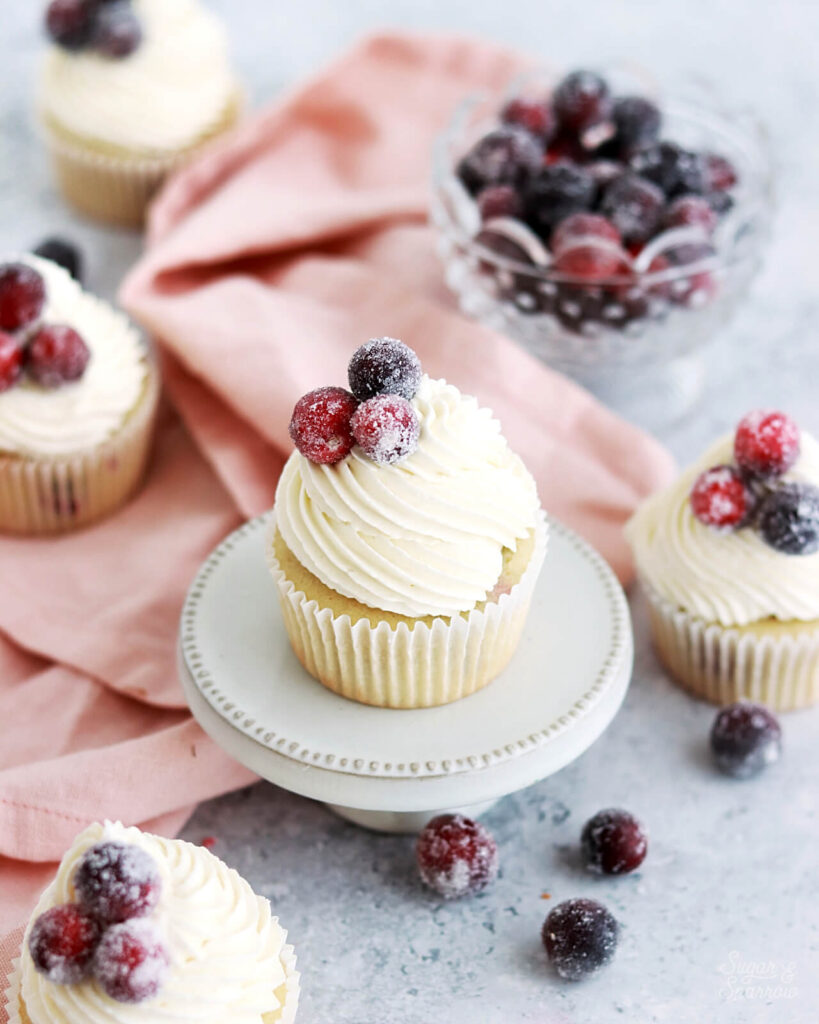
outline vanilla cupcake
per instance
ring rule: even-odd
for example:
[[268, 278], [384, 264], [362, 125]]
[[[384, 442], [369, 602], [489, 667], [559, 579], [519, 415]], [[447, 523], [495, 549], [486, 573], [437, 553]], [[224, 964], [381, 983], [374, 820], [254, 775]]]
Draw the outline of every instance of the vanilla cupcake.
[[286, 626], [294, 651], [306, 669], [331, 690], [354, 700], [382, 707], [417, 708], [444, 704], [472, 694], [501, 673], [517, 647], [546, 548], [547, 528], [533, 479], [508, 445], [490, 412], [446, 382], [423, 376], [416, 355], [394, 339], [376, 339], [358, 350], [350, 363], [350, 391], [324, 387], [299, 400], [290, 431], [297, 447], [283, 470], [266, 536], [266, 556], [277, 585]]
[[719, 440], [670, 487], [646, 501], [626, 527], [649, 604], [655, 641], [659, 656], [675, 679], [696, 695], [722, 705], [745, 698], [783, 710], [808, 706], [819, 699], [819, 443], [780, 412], [752, 412], [741, 422], [735, 434]]
[[166, 176], [208, 141], [234, 124], [241, 107], [240, 92], [231, 69], [225, 27], [197, 0], [136, 0], [102, 4], [94, 0], [53, 0], [46, 10], [46, 28], [53, 42], [42, 67], [38, 96], [38, 114], [63, 196], [80, 212], [109, 223], [130, 226], [141, 225], [148, 202]]
[[122, 313], [85, 291], [56, 263], [28, 255], [0, 263], [0, 531], [28, 534], [54, 533], [82, 527], [112, 512], [131, 496], [143, 476], [149, 453], [160, 389], [159, 372], [143, 337]]
[[56, 877], [43, 893], [26, 928], [19, 959], [14, 964], [6, 995], [9, 1024], [158, 1024], [162, 1021], [244, 1024], [292, 1024], [299, 1001], [299, 980], [294, 953], [267, 900], [255, 894], [247, 881], [204, 848], [183, 841], [166, 839], [118, 824], [92, 825], [79, 835], [61, 863]]

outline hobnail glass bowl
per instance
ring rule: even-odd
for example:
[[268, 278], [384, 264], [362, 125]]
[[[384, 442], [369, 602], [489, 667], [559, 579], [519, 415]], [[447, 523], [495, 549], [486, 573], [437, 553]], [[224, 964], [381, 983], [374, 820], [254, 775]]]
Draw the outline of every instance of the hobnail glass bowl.
[[[650, 427], [689, 412], [702, 393], [705, 370], [703, 351], [733, 314], [760, 267], [770, 232], [773, 208], [770, 157], [765, 131], [751, 113], [719, 106], [709, 84], [689, 82], [670, 90], [647, 87], [645, 78], [632, 73], [604, 71], [615, 92], [649, 95], [659, 103], [664, 117], [663, 136], [693, 150], [714, 152], [727, 157], [738, 171], [739, 183], [731, 192], [735, 205], [721, 219], [712, 240], [713, 254], [654, 274], [647, 270], [656, 254], [704, 240], [699, 228], [677, 228], [653, 238], [632, 262], [632, 275], [597, 281], [593, 285], [552, 269], [549, 252], [521, 222], [505, 220], [482, 225], [476, 204], [454, 172], [458, 161], [474, 142], [498, 124], [498, 111], [507, 97], [524, 93], [548, 94], [557, 77], [541, 73], [516, 80], [503, 96], [473, 95], [464, 100], [434, 148], [431, 214], [448, 283], [466, 314], [512, 337], [547, 364], [574, 377], [622, 413]], [[517, 259], [514, 244], [503, 253], [488, 247], [486, 229], [519, 235], [522, 257]]]

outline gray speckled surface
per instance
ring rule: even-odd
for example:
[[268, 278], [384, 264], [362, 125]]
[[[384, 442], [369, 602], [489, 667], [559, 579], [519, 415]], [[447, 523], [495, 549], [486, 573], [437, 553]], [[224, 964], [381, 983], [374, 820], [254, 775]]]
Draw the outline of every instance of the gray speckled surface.
[[[819, 761], [816, 755], [819, 711], [790, 715], [784, 721], [786, 753], [782, 762], [759, 780], [738, 784], [713, 773], [704, 742], [713, 712], [669, 685], [650, 651], [642, 605], [635, 602], [638, 654], [634, 682], [624, 708], [606, 734], [580, 760], [556, 776], [500, 803], [485, 819], [499, 840], [503, 873], [490, 893], [469, 902], [443, 906], [415, 883], [411, 840], [370, 834], [340, 821], [320, 806], [264, 784], [200, 807], [185, 833], [189, 839], [217, 836], [216, 850], [273, 902], [298, 950], [304, 985], [300, 1024], [464, 1024], [658, 1022], [813, 1022], [819, 1006]], [[819, 431], [816, 239], [819, 235], [819, 82], [814, 51], [819, 32], [819, 6], [811, 1], [689, 0], [685, 3], [600, 0], [546, 5], [524, 0], [489, 5], [459, 0], [361, 0], [351, 5], [305, 0], [295, 6], [258, 0], [213, 0], [231, 23], [238, 63], [255, 99], [267, 98], [362, 33], [388, 25], [466, 30], [537, 49], [545, 59], [575, 65], [628, 57], [660, 70], [700, 72], [719, 79], [727, 95], [755, 106], [771, 128], [777, 160], [780, 209], [768, 266], [714, 358], [713, 397], [695, 416], [661, 434], [680, 458], [689, 458], [751, 405], [782, 403]], [[29, 122], [30, 82], [38, 50], [38, 3], [4, 3], [0, 31], [0, 247], [13, 250], [56, 230], [70, 233], [84, 244], [95, 289], [109, 295], [140, 248], [136, 237], [79, 224], [56, 198]], [[596, 979], [577, 985], [558, 982], [545, 964], [537, 936], [543, 917], [555, 901], [582, 893], [606, 901], [625, 925], [616, 961]], [[591, 878], [575, 862], [575, 845], [582, 823], [599, 807], [625, 804], [645, 819], [651, 832], [651, 851], [640, 874], [614, 881]], [[747, 969], [760, 975], [748, 990]]]

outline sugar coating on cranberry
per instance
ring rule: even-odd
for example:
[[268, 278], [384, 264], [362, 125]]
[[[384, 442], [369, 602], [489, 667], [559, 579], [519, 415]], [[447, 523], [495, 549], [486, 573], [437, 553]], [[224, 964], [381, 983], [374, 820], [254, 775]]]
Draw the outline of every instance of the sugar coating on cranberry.
[[781, 483], [764, 498], [760, 506], [757, 518], [757, 525], [760, 533], [767, 544], [782, 554], [804, 556], [815, 554], [819, 549], [819, 489], [809, 483]]
[[595, 198], [597, 188], [594, 178], [586, 169], [567, 162], [559, 162], [544, 168], [529, 181], [524, 191], [525, 216], [528, 224], [546, 241], [554, 228], [572, 214], [589, 210]]
[[94, 917], [76, 904], [65, 904], [54, 907], [40, 915], [33, 924], [29, 934], [28, 947], [35, 969], [56, 984], [73, 984], [82, 980], [88, 975], [93, 957], [101, 936], [101, 927]]
[[522, 201], [516, 189], [510, 185], [494, 185], [483, 189], [476, 198], [482, 221], [486, 221], [501, 217], [518, 217], [522, 212]]
[[30, 378], [43, 387], [56, 388], [63, 384], [77, 381], [83, 376], [91, 357], [89, 348], [79, 333], [71, 327], [64, 325], [47, 324], [39, 329], [29, 341], [26, 351], [26, 370]]
[[161, 895], [161, 877], [155, 860], [145, 851], [136, 845], [113, 841], [104, 841], [90, 848], [84, 855], [75, 872], [73, 882], [78, 901], [101, 921], [109, 924], [146, 916], [156, 907]]
[[619, 925], [611, 913], [600, 902], [583, 898], [574, 898], [561, 903], [553, 909], [546, 919], [542, 931], [542, 938], [548, 957], [561, 977], [568, 980], [579, 980], [598, 971], [612, 959], [618, 942]]
[[745, 416], [737, 427], [734, 444], [734, 455], [738, 465], [748, 473], [765, 478], [779, 476], [788, 471], [796, 462], [800, 453], [800, 433], [798, 425], [788, 416], [780, 411], [764, 410], [755, 410]]
[[46, 294], [45, 284], [41, 275], [33, 267], [21, 262], [0, 265], [0, 329], [7, 331], [16, 331], [29, 325], [39, 317], [45, 302]]
[[626, 173], [612, 182], [606, 187], [600, 205], [600, 211], [613, 223], [620, 233], [624, 242], [628, 244], [645, 242], [655, 233], [659, 225], [665, 203], [665, 198], [661, 189], [651, 182], [632, 173]]
[[661, 124], [661, 114], [657, 106], [648, 99], [638, 96], [625, 96], [617, 99], [614, 104], [613, 117], [616, 129], [616, 140], [621, 152], [626, 153], [636, 148], [655, 142], [659, 133]]
[[697, 477], [692, 488], [690, 499], [692, 511], [698, 520], [708, 526], [720, 529], [731, 529], [742, 525], [746, 520], [750, 511], [751, 495], [739, 471], [731, 465], [721, 465], [707, 469]]
[[553, 233], [550, 244], [552, 251], [558, 254], [564, 249], [576, 243], [577, 239], [599, 239], [610, 242], [619, 246], [621, 242], [621, 237], [617, 228], [606, 218], [599, 214], [580, 212], [571, 215], [559, 223]]
[[4, 331], [0, 331], [0, 394], [15, 385], [21, 377], [24, 359], [24, 348], [18, 339]]
[[380, 394], [360, 404], [351, 418], [351, 426], [354, 439], [371, 460], [382, 465], [394, 464], [411, 455], [417, 448], [420, 430], [420, 423], [413, 407], [405, 398], [394, 394]]
[[474, 194], [487, 186], [497, 184], [520, 184], [540, 168], [543, 158], [543, 144], [529, 132], [515, 125], [506, 125], [489, 133], [479, 140], [458, 164], [458, 174], [468, 190]]
[[629, 158], [629, 164], [634, 172], [658, 185], [669, 199], [685, 193], [702, 193], [706, 187], [705, 163], [700, 155], [685, 149], [674, 142], [664, 141], [638, 150]]
[[584, 826], [581, 837], [581, 843], [587, 865], [592, 870], [602, 874], [619, 875], [633, 871], [642, 864], [648, 849], [647, 834], [638, 819], [628, 812], [620, 809], [606, 809], [595, 814]]
[[123, 1003], [140, 1003], [153, 998], [158, 994], [167, 975], [170, 963], [170, 958], [157, 925], [151, 920], [139, 919], [113, 925], [107, 929], [97, 949], [93, 962], [93, 974], [99, 985], [110, 998]]
[[612, 99], [607, 83], [599, 74], [585, 70], [578, 70], [567, 75], [555, 88], [553, 98], [553, 106], [561, 127], [579, 134], [590, 127], [596, 125], [610, 117], [612, 110]]
[[385, 393], [398, 395], [409, 400], [415, 396], [421, 381], [422, 371], [420, 360], [412, 349], [398, 339], [384, 337], [372, 339], [360, 346], [353, 355], [348, 366], [348, 380], [353, 396], [363, 401]]
[[708, 201], [700, 196], [680, 196], [669, 205], [663, 214], [663, 224], [664, 228], [691, 227], [699, 227], [708, 234], [712, 234], [718, 223], [718, 216]]
[[729, 190], [738, 183], [738, 173], [733, 165], [728, 159], [721, 155], [709, 152], [703, 155], [704, 170], [707, 189], [719, 192]]
[[512, 99], [504, 106], [501, 112], [501, 119], [504, 123], [516, 125], [526, 129], [534, 135], [548, 141], [554, 132], [555, 120], [553, 112], [549, 104], [545, 101], [519, 96]]
[[775, 715], [763, 705], [741, 701], [720, 709], [714, 721], [710, 735], [710, 747], [715, 764], [722, 772], [736, 778], [750, 778], [780, 758], [782, 745], [781, 728]]
[[312, 462], [320, 464], [334, 464], [347, 456], [355, 443], [351, 427], [351, 418], [358, 405], [358, 400], [349, 392], [339, 387], [323, 387], [307, 393], [295, 405], [289, 427], [290, 436], [299, 452]]
[[488, 829], [480, 823], [459, 814], [444, 814], [433, 818], [420, 833], [415, 850], [420, 874], [425, 884], [447, 900], [480, 893], [495, 880], [499, 867], [499, 857], [496, 843]]

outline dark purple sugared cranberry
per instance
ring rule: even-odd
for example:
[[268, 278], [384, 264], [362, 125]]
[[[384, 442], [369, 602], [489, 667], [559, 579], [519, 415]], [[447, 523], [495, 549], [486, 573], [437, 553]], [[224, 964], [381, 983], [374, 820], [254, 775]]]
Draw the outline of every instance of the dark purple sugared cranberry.
[[290, 436], [299, 452], [312, 462], [320, 464], [334, 464], [347, 456], [354, 444], [350, 422], [359, 402], [350, 392], [338, 387], [324, 387], [313, 390], [300, 398], [294, 408], [289, 427]]
[[612, 959], [618, 942], [619, 925], [611, 913], [600, 902], [583, 898], [574, 898], [561, 903], [553, 909], [546, 919], [542, 931], [542, 939], [548, 956], [560, 977], [570, 980], [579, 980], [598, 971]]
[[800, 430], [795, 421], [784, 413], [772, 410], [754, 410], [746, 415], [740, 422], [735, 433], [734, 456], [737, 463], [748, 474], [766, 479], [783, 475], [794, 465], [800, 454]]
[[580, 70], [571, 73], [558, 84], [553, 93], [553, 107], [561, 129], [579, 136], [596, 126], [610, 119], [612, 111], [612, 100], [608, 85], [600, 75], [586, 70]]
[[415, 396], [422, 377], [421, 363], [416, 353], [399, 339], [382, 337], [370, 340], [356, 350], [348, 364], [348, 380], [353, 396], [362, 401], [384, 393], [399, 395], [406, 399], [411, 399]]
[[90, 350], [81, 336], [75, 329], [64, 325], [48, 324], [38, 329], [27, 345], [25, 359], [27, 375], [42, 387], [53, 388], [79, 380], [83, 375], [90, 359]]
[[618, 161], [607, 159], [597, 159], [585, 166], [585, 170], [592, 176], [599, 190], [602, 190], [613, 181], [621, 176], [626, 170], [625, 165]]
[[92, 38], [97, 4], [94, 0], [51, 0], [46, 10], [45, 21], [47, 33], [56, 44], [66, 49], [77, 50], [88, 45]]
[[4, 331], [0, 331], [0, 393], [9, 389], [17, 383], [22, 373], [24, 357], [24, 348], [18, 339]]
[[713, 153], [705, 153], [702, 157], [704, 168], [704, 173], [707, 191], [725, 191], [735, 186], [738, 181], [738, 174], [732, 163], [726, 157]]
[[543, 146], [530, 132], [515, 126], [505, 126], [490, 132], [477, 142], [458, 164], [457, 172], [464, 185], [473, 195], [490, 185], [505, 184], [519, 185], [538, 171], [543, 161]]
[[483, 189], [476, 198], [483, 222], [500, 217], [520, 217], [523, 207], [522, 201], [516, 189], [510, 185], [494, 185]]
[[524, 191], [525, 218], [539, 236], [547, 241], [554, 227], [572, 214], [589, 210], [594, 201], [596, 190], [595, 180], [584, 168], [568, 163], [558, 163], [545, 167], [530, 180]]
[[460, 814], [444, 814], [434, 818], [427, 824], [418, 837], [416, 855], [420, 875], [424, 883], [445, 899], [451, 899], [479, 893], [494, 881], [498, 873], [499, 861], [497, 846], [491, 834], [483, 825]]
[[27, 326], [38, 318], [42, 310], [46, 295], [45, 284], [42, 277], [33, 267], [21, 262], [0, 265], [0, 329], [7, 331], [15, 331]]
[[98, 10], [95, 18], [93, 34], [93, 45], [102, 55], [116, 59], [121, 59], [129, 56], [137, 50], [142, 41], [143, 35], [140, 21], [128, 0], [118, 0], [115, 2], [106, 4]]
[[100, 942], [93, 960], [93, 974], [100, 987], [111, 999], [123, 1003], [140, 1003], [155, 997], [161, 989], [170, 965], [170, 958], [157, 926], [152, 920], [131, 920], [109, 927]]
[[512, 99], [504, 106], [501, 112], [501, 120], [506, 124], [515, 125], [523, 128], [546, 142], [553, 136], [555, 128], [555, 118], [550, 105], [544, 101], [520, 96]]
[[780, 758], [782, 744], [780, 725], [773, 713], [763, 705], [741, 701], [720, 709], [716, 717], [710, 735], [710, 746], [715, 763], [721, 771], [736, 778], [750, 778]]
[[815, 554], [819, 549], [819, 489], [809, 483], [781, 483], [762, 500], [757, 519], [758, 528], [765, 542], [780, 553], [798, 556]]
[[712, 234], [718, 223], [718, 216], [706, 199], [699, 196], [685, 195], [673, 200], [666, 209], [663, 216], [663, 227], [668, 229], [682, 227], [698, 227], [708, 234]]
[[729, 192], [725, 191], [713, 191], [706, 194], [705, 198], [711, 207], [718, 216], [722, 217], [732, 209], [734, 205], [734, 200]]
[[409, 401], [397, 394], [379, 394], [359, 404], [351, 420], [351, 428], [354, 439], [370, 459], [380, 465], [394, 464], [411, 455], [417, 448], [420, 429], [418, 417]]
[[83, 276], [83, 257], [77, 246], [67, 240], [57, 237], [51, 237], [44, 240], [33, 250], [34, 254], [55, 263], [63, 268], [78, 282], [82, 284]]
[[612, 875], [626, 874], [638, 868], [646, 857], [648, 847], [646, 832], [640, 822], [629, 812], [618, 809], [606, 809], [595, 814], [584, 826], [581, 837], [581, 844], [588, 867], [597, 872]]
[[655, 142], [659, 134], [661, 123], [661, 115], [657, 106], [648, 99], [638, 96], [625, 96], [617, 99], [614, 104], [613, 117], [616, 130], [615, 140], [620, 153], [626, 155], [635, 150]]
[[710, 468], [699, 475], [693, 485], [690, 498], [692, 511], [698, 520], [708, 526], [720, 529], [734, 529], [746, 522], [752, 506], [752, 496], [740, 472], [732, 465], [721, 465]]
[[54, 983], [63, 985], [76, 983], [84, 979], [87, 975], [101, 935], [100, 925], [92, 915], [75, 904], [65, 904], [51, 908], [36, 919], [29, 934], [28, 947], [36, 970]]
[[627, 173], [609, 184], [604, 191], [599, 210], [617, 227], [625, 244], [645, 242], [655, 233], [659, 225], [665, 203], [663, 192], [653, 183], [635, 174]]
[[104, 841], [92, 847], [85, 853], [76, 870], [73, 881], [78, 900], [82, 906], [107, 925], [149, 915], [158, 903], [161, 893], [161, 879], [156, 862], [148, 853], [135, 845], [114, 841]]
[[621, 236], [616, 227], [606, 218], [599, 214], [587, 213], [576, 213], [566, 218], [557, 225], [552, 235], [550, 247], [554, 253], [558, 254], [565, 249], [576, 244], [577, 240], [599, 239], [613, 244], [617, 246], [621, 245]]
[[660, 187], [669, 199], [688, 193], [700, 194], [706, 190], [706, 182], [704, 162], [700, 155], [685, 149], [673, 142], [664, 141], [659, 143], [639, 149], [630, 156], [629, 165], [633, 171]]

